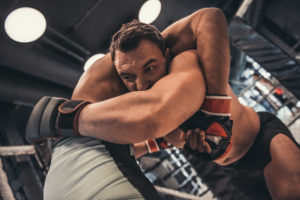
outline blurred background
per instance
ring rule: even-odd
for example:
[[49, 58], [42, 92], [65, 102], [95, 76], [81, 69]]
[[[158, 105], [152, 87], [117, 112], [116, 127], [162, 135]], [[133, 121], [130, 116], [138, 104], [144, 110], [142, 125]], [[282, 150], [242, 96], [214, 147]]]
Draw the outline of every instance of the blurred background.
[[[70, 97], [73, 89], [82, 73], [95, 61], [106, 53], [113, 33], [119, 29], [122, 24], [135, 19], [155, 25], [161, 31], [177, 20], [205, 7], [217, 7], [223, 10], [227, 18], [231, 47], [231, 60], [230, 83], [240, 102], [251, 107], [257, 111], [268, 111], [277, 115], [289, 128], [298, 142], [300, 142], [300, 63], [300, 1], [284, 0], [159, 0], [52, 0], [0, 0], [0, 189], [0, 199], [42, 199], [43, 183], [48, 170], [51, 155], [47, 144], [35, 146], [28, 144], [25, 139], [26, 122], [34, 104], [43, 96], [53, 96]], [[154, 184], [164, 199], [232, 199], [234, 188], [226, 178], [226, 174], [215, 165], [203, 162], [201, 173], [196, 173], [189, 159], [176, 148], [166, 151], [142, 157], [138, 162], [146, 175]]]

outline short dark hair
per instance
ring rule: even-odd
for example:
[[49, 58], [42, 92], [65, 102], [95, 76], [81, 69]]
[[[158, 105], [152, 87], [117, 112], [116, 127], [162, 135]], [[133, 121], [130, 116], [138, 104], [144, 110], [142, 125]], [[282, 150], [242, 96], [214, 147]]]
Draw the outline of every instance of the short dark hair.
[[115, 53], [118, 49], [124, 52], [126, 52], [135, 49], [142, 40], [148, 40], [152, 42], [158, 46], [162, 51], [164, 53], [166, 49], [166, 44], [164, 39], [158, 29], [152, 25], [146, 24], [138, 21], [138, 20], [134, 20], [130, 22], [122, 25], [122, 27], [113, 35], [109, 50], [110, 51], [112, 60], [116, 59], [115, 58]]

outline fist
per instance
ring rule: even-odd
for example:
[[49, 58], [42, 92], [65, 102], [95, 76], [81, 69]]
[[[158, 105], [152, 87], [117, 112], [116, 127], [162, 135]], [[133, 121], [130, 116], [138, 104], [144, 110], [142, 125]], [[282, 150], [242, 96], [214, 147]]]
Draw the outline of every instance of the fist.
[[198, 128], [194, 129], [189, 129], [186, 133], [186, 142], [189, 147], [193, 150], [197, 150], [201, 153], [206, 153], [210, 154], [211, 152], [211, 148], [210, 146], [205, 139], [206, 135], [204, 130], [201, 130]]

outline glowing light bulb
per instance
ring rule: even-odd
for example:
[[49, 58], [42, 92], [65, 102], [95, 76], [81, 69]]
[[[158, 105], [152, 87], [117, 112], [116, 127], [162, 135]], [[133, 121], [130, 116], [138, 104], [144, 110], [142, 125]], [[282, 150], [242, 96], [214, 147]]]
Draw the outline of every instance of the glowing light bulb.
[[47, 26], [46, 20], [43, 14], [39, 11], [35, 9], [27, 7], [23, 7], [15, 10], [10, 13], [7, 17], [4, 24], [5, 28], [5, 30], [8, 36], [15, 41], [25, 43], [31, 42], [36, 40], [41, 37], [44, 33], [46, 29], [46, 24]]
[[139, 12], [139, 21], [143, 22], [144, 23], [149, 24], [153, 22], [159, 15], [161, 10], [161, 2], [158, 0], [149, 0], [144, 3]]

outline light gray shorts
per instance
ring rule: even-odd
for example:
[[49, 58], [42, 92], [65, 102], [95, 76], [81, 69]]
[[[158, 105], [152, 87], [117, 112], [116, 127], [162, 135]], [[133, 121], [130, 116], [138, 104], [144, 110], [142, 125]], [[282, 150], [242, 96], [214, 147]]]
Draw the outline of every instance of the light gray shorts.
[[[95, 199], [99, 200], [114, 199], [148, 199], [143, 192], [139, 190], [136, 186], [132, 184], [131, 178], [124, 174], [120, 168], [120, 162], [114, 158], [106, 144], [99, 140], [87, 137], [73, 137], [62, 140], [53, 149], [50, 169], [47, 175], [44, 187], [44, 200], [76, 200]], [[126, 162], [122, 164], [122, 160], [128, 160], [121, 157], [121, 169], [124, 164], [126, 171]], [[139, 170], [139, 168], [128, 166], [130, 170]], [[144, 182], [148, 181], [144, 176], [140, 181]], [[130, 165], [136, 165], [136, 161], [134, 164], [130, 161]], [[148, 191], [155, 189], [150, 187]], [[118, 154], [118, 152], [113, 152], [113, 154]], [[133, 171], [131, 176], [135, 176]], [[136, 173], [140, 174], [141, 172]]]

